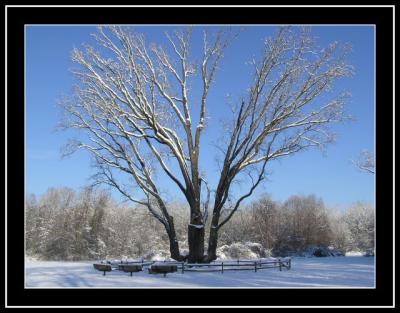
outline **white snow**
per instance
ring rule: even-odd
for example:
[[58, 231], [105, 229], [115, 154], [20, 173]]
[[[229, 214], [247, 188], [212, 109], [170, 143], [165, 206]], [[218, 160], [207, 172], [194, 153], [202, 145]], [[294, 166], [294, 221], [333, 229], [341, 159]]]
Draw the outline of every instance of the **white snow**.
[[366, 287], [373, 288], [375, 284], [375, 276], [374, 257], [344, 257], [306, 258], [292, 258], [292, 266], [291, 270], [272, 268], [255, 271], [245, 271], [209, 272], [200, 273], [196, 272], [182, 272], [170, 273], [165, 277], [161, 275], [148, 274], [147, 266], [143, 272], [133, 273], [132, 277], [126, 273], [118, 271], [109, 272], [105, 276], [93, 268], [93, 262], [49, 262], [30, 260], [26, 260], [26, 288], [42, 287], [96, 287], [137, 288], [205, 288], [209, 287], [280, 288], [284, 287], [297, 288], [353, 288]]
[[190, 224], [189, 225], [189, 226], [194, 227], [198, 229], [204, 228], [204, 225]]
[[344, 254], [347, 256], [363, 256], [365, 253], [357, 251], [349, 251]]

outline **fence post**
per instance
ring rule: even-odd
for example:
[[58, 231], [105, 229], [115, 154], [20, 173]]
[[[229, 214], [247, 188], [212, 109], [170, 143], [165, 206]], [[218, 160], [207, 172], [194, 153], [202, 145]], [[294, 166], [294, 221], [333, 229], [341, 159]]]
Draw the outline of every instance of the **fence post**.
[[278, 260], [279, 264], [279, 270], [282, 271], [282, 263], [280, 259]]
[[254, 262], [255, 268], [255, 272], [257, 272], [257, 262]]
[[222, 275], [224, 271], [223, 261], [222, 264]]
[[185, 266], [183, 261], [182, 264], [182, 275], [184, 272], [184, 266]]

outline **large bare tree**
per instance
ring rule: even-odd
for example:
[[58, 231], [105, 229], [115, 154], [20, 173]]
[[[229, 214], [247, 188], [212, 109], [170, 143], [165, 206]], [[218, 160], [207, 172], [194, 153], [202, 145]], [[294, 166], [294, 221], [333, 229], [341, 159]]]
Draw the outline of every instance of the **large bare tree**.
[[[63, 126], [80, 130], [86, 134], [68, 145], [70, 153], [79, 148], [87, 150], [94, 158], [97, 169], [96, 182], [111, 185], [133, 202], [145, 206], [158, 221], [163, 224], [169, 237], [171, 257], [177, 260], [187, 260], [191, 262], [208, 262], [215, 259], [218, 240], [218, 232], [264, 179], [268, 163], [311, 147], [322, 147], [333, 139], [330, 123], [343, 121], [345, 94], [334, 93], [332, 87], [336, 80], [351, 74], [351, 68], [346, 62], [347, 48], [334, 42], [324, 49], [317, 46], [309, 27], [279, 27], [273, 37], [265, 40], [261, 59], [252, 61], [254, 72], [251, 86], [232, 109], [233, 119], [224, 125], [224, 143], [218, 184], [214, 189], [208, 184], [199, 162], [203, 131], [206, 125], [208, 95], [224, 52], [237, 34], [230, 28], [222, 28], [217, 32], [203, 31], [201, 40], [203, 48], [200, 58], [195, 59], [190, 49], [194, 27], [165, 34], [167, 46], [147, 44], [143, 35], [134, 32], [128, 27], [99, 27], [94, 37], [97, 48], [87, 45], [82, 50], [73, 49], [72, 58], [80, 67], [72, 72], [78, 77], [73, 96], [60, 102], [66, 113]], [[173, 219], [168, 210], [168, 202], [159, 183], [159, 175], [165, 175], [182, 193], [190, 208], [190, 222], [188, 226], [189, 256], [183, 256], [180, 252]], [[205, 252], [205, 227], [209, 211], [212, 211], [208, 246]], [[233, 184], [240, 180], [249, 189], [242, 194], [233, 191]], [[192, 83], [200, 97], [194, 102], [190, 87]], [[331, 97], [327, 92], [332, 90]]]

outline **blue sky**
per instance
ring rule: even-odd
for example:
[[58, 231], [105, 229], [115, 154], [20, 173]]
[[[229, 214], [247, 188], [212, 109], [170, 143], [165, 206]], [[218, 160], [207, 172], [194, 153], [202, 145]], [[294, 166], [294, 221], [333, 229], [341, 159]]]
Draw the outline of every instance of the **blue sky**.
[[[322, 198], [328, 206], [342, 208], [358, 201], [374, 204], [375, 198], [374, 176], [359, 171], [350, 163], [363, 149], [374, 150], [374, 28], [370, 26], [314, 26], [313, 31], [322, 47], [333, 41], [348, 42], [354, 47], [348, 61], [355, 67], [355, 75], [337, 85], [338, 90], [348, 90], [353, 95], [347, 104], [347, 111], [356, 120], [333, 127], [337, 134], [337, 142], [327, 147], [326, 156], [317, 150], [311, 150], [271, 163], [268, 169], [268, 180], [257, 190], [255, 197], [263, 193], [269, 193], [274, 199], [282, 201], [295, 194], [314, 194]], [[55, 128], [61, 116], [55, 102], [64, 94], [70, 94], [74, 80], [69, 70], [74, 66], [70, 60], [70, 54], [73, 48], [92, 41], [90, 34], [96, 31], [94, 26], [26, 26], [26, 192], [40, 195], [50, 187], [64, 186], [78, 188], [88, 184], [90, 176], [94, 173], [90, 166], [90, 158], [86, 152], [81, 151], [64, 160], [60, 156], [60, 148], [74, 135], [70, 132], [56, 132]], [[246, 28], [226, 52], [208, 101], [209, 127], [205, 133], [201, 161], [211, 185], [215, 186], [217, 177], [214, 173], [216, 169], [214, 146], [220, 134], [220, 118], [226, 117], [227, 108], [226, 95], [230, 94], [232, 100], [238, 99], [249, 85], [251, 67], [245, 63], [261, 51], [264, 39], [273, 33], [275, 26], [256, 26]], [[161, 42], [165, 41], [163, 32], [175, 28], [162, 26], [144, 27], [135, 26], [136, 31], [145, 33], [148, 41]], [[162, 185], [172, 198], [178, 195], [176, 189], [168, 189], [168, 182], [162, 181]], [[194, 51], [202, 43], [194, 39]], [[201, 31], [200, 27], [195, 29], [195, 34]], [[113, 193], [117, 200], [119, 194]]]

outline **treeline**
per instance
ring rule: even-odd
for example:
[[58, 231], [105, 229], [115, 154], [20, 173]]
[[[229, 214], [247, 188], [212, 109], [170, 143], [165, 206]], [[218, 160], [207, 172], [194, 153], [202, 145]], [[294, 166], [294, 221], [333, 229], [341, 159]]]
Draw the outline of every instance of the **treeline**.
[[252, 203], [250, 207], [237, 213], [232, 219], [229, 226], [222, 229], [221, 238], [225, 243], [230, 244], [236, 241], [250, 241], [261, 243], [264, 248], [271, 250], [272, 255], [285, 255], [289, 253], [303, 252], [307, 247], [315, 245], [330, 246], [343, 253], [350, 251], [357, 251], [361, 252], [374, 251], [374, 208], [358, 202], [343, 212], [326, 208], [322, 200], [311, 195], [309, 196], [292, 196], [283, 203], [279, 203], [266, 196]]
[[[115, 203], [107, 192], [87, 188], [79, 192], [66, 188], [52, 188], [38, 199], [33, 195], [27, 196], [26, 201], [25, 227], [26, 231], [26, 254], [48, 260], [87, 260], [92, 259], [151, 256], [159, 251], [168, 251], [168, 239], [161, 224], [150, 215], [146, 209], [139, 206], [133, 208], [128, 206]], [[239, 210], [220, 231], [219, 245], [250, 241], [260, 243], [274, 255], [282, 255], [289, 252], [300, 251], [310, 245], [322, 245], [331, 246], [343, 252], [372, 250], [374, 246], [374, 208], [359, 203], [342, 212], [336, 212], [325, 208], [323, 201], [312, 196], [293, 196], [281, 204], [266, 196]], [[186, 235], [189, 218], [188, 210], [181, 203], [170, 204], [170, 210], [173, 215], [181, 250], [187, 249]]]

